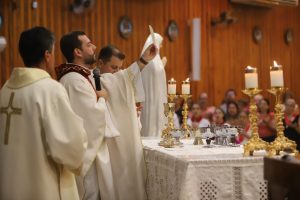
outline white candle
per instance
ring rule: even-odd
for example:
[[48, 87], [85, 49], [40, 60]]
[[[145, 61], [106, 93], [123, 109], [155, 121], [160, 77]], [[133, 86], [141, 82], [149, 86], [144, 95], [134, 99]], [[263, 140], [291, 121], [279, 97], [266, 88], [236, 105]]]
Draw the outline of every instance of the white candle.
[[171, 80], [168, 81], [168, 94], [176, 94], [176, 79], [175, 81], [172, 77]]
[[258, 88], [258, 75], [256, 70], [257, 69], [250, 66], [247, 66], [245, 70], [245, 88], [248, 89]]
[[270, 75], [271, 83], [271, 87], [282, 87], [284, 86], [283, 73], [282, 66], [277, 64], [275, 60], [274, 62], [274, 64], [271, 68]]
[[182, 82], [182, 94], [190, 94], [190, 82], [188, 77], [186, 80]]

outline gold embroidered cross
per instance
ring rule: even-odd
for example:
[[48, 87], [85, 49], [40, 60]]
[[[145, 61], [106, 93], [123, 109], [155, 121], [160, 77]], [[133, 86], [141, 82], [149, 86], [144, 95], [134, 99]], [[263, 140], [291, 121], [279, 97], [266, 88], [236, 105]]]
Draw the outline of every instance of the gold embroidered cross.
[[6, 107], [1, 107], [0, 113], [6, 114], [6, 125], [4, 137], [4, 144], [7, 145], [8, 145], [9, 134], [10, 124], [11, 115], [14, 114], [16, 114], [21, 115], [21, 111], [23, 111], [19, 108], [14, 108], [12, 104], [13, 104], [14, 92], [12, 92], [10, 97], [8, 106]]

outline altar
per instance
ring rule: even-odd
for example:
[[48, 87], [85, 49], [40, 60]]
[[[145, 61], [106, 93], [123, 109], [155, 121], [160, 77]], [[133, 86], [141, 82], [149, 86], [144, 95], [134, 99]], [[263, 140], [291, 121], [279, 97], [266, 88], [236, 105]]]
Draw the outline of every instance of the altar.
[[258, 152], [252, 157], [243, 157], [243, 147], [215, 146], [212, 149], [203, 145], [193, 145], [193, 140], [182, 140], [184, 147], [166, 148], [158, 146], [159, 139], [151, 139], [143, 138], [144, 153], [147, 170], [147, 192], [149, 200], [212, 200], [217, 199], [224, 200], [228, 199], [259, 200], [267, 199], [267, 185], [263, 176], [263, 153]]

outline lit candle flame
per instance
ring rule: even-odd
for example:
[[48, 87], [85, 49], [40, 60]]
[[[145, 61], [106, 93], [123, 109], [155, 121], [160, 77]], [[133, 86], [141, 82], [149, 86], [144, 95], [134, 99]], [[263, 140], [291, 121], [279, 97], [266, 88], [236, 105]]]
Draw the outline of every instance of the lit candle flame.
[[274, 67], [278, 67], [278, 65], [276, 61], [274, 59], [273, 64], [274, 62]]
[[189, 78], [188, 79], [187, 77], [186, 82], [189, 82]]
[[253, 69], [253, 67], [249, 66], [247, 66], [246, 69], [249, 70]]
[[173, 79], [172, 77], [170, 81], [174, 81], [174, 77]]

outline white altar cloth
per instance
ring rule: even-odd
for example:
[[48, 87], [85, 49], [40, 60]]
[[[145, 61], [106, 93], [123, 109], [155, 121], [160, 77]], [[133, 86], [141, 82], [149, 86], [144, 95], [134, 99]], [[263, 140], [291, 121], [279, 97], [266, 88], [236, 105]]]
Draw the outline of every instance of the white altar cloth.
[[166, 148], [158, 146], [159, 139], [155, 139], [143, 138], [144, 151], [147, 168], [147, 192], [149, 200], [212, 200], [216, 199], [224, 200], [228, 199], [233, 200], [237, 199], [250, 200], [262, 200], [267, 199], [267, 188], [266, 183], [263, 178], [263, 153], [255, 152], [256, 155], [252, 157], [243, 157], [243, 147], [227, 147], [217, 146], [214, 148], [206, 148], [202, 145], [193, 145], [193, 140], [182, 140], [184, 147]]

